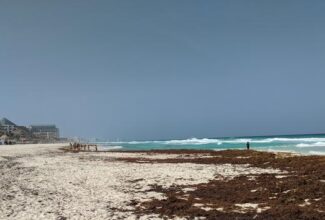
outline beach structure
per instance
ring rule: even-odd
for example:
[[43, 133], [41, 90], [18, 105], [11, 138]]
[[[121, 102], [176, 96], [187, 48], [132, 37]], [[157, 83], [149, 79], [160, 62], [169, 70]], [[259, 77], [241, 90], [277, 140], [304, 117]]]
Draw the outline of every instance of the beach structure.
[[69, 149], [72, 151], [76, 152], [84, 150], [83, 151], [89, 150], [87, 151], [95, 150], [93, 151], [98, 151], [98, 146], [95, 144], [90, 144], [74, 143], [70, 143], [69, 145]]
[[5, 132], [8, 133], [12, 132], [17, 126], [16, 124], [6, 118], [2, 118], [0, 121], [0, 130]]
[[3, 134], [0, 138], [0, 145], [4, 145], [8, 140], [8, 136], [4, 134], [4, 136]]
[[43, 125], [30, 125], [29, 128], [31, 132], [35, 137], [43, 139], [57, 139], [60, 137], [59, 133], [59, 129], [54, 125], [45, 124]]

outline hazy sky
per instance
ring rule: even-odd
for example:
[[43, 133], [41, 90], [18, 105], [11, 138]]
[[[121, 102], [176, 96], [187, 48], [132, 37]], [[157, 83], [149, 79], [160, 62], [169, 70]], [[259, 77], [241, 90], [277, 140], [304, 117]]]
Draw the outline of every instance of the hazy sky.
[[56, 123], [63, 135], [130, 140], [135, 139], [163, 139], [178, 138], [325, 132], [325, 1], [271, 0], [223, 1], [159, 0], [122, 0], [108, 1], [82, 0], [30, 1], [0, 0], [0, 116], [5, 116], [19, 124], [42, 123]]

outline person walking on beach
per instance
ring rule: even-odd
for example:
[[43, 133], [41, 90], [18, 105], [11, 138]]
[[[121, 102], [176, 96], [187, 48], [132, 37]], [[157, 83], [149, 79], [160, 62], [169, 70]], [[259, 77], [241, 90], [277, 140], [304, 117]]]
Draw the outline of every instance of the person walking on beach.
[[250, 143], [248, 141], [246, 144], [247, 150], [251, 149], [250, 148]]

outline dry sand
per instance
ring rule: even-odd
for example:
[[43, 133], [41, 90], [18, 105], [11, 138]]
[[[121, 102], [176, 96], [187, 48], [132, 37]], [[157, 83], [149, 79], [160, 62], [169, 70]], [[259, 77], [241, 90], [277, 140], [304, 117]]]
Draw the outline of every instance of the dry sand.
[[[171, 159], [176, 158], [211, 157], [203, 153], [194, 155], [176, 154], [127, 153], [119, 152], [88, 152], [70, 153], [59, 150], [65, 144], [48, 144], [46, 145], [22, 145], [0, 146], [0, 219], [137, 219], [136, 208], [132, 201], [142, 202], [154, 199], [160, 200], [164, 198], [164, 194], [151, 190], [152, 186], [160, 186], [165, 189], [171, 186], [200, 184], [208, 182], [216, 177], [230, 179], [240, 175], [253, 175], [265, 173], [272, 174], [286, 174], [278, 169], [250, 167], [246, 164], [207, 164], [185, 163], [147, 163], [147, 159]], [[162, 219], [156, 214], [142, 214], [139, 219]], [[143, 159], [144, 163], [133, 163], [120, 160], [122, 158], [134, 158]]]

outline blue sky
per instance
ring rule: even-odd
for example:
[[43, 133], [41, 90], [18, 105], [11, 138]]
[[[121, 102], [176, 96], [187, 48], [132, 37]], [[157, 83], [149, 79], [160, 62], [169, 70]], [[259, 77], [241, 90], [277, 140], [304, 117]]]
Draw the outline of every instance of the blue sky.
[[79, 1], [24, 1], [0, 1], [0, 88], [1, 106], [0, 116], [5, 116], [19, 124], [44, 123], [56, 123], [64, 135], [128, 140], [251, 135], [309, 133], [325, 132], [325, 39], [325, 1], [278, 0], [268, 1], [259, 0], [241, 1], [168, 1], [130, 1]]

